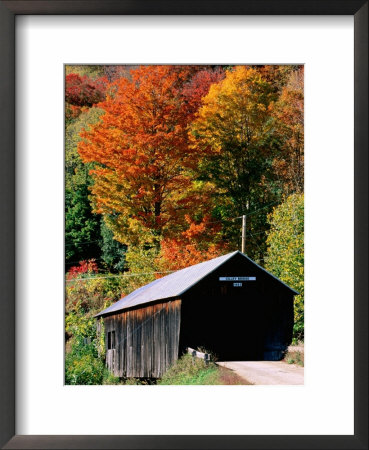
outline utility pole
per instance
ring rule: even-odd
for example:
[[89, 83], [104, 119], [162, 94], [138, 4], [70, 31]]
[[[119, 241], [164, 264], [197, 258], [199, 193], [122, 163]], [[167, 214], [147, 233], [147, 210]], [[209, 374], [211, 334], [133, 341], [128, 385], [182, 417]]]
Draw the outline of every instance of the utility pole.
[[243, 215], [242, 218], [242, 250], [241, 248], [242, 253], [246, 254], [246, 215]]

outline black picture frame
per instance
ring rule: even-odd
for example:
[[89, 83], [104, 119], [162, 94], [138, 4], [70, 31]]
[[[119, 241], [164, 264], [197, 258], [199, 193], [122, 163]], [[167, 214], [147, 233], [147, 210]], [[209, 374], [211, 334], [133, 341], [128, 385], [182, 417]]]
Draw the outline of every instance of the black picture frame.
[[[279, 449], [368, 449], [368, 443], [368, 2], [364, 0], [179, 0], [78, 0], [70, 1], [57, 0], [27, 1], [0, 1], [0, 203], [2, 208], [0, 222], [0, 294], [0, 445], [7, 449], [95, 449], [99, 448], [122, 449]], [[354, 379], [354, 435], [346, 436], [178, 436], [27, 436], [15, 436], [15, 325], [15, 299], [16, 289], [15, 266], [15, 228], [16, 224], [15, 205], [15, 16], [22, 14], [93, 14], [156, 15], [160, 14], [219, 15], [354, 15], [355, 100], [354, 161], [355, 166], [354, 261], [355, 348]]]

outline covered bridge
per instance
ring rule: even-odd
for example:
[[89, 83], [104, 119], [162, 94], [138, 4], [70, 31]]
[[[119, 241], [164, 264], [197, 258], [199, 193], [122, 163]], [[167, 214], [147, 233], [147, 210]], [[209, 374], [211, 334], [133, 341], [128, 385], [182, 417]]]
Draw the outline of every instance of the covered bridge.
[[219, 360], [279, 360], [291, 341], [293, 325], [293, 297], [298, 293], [240, 252], [236, 251], [178, 271], [143, 286], [95, 316], [104, 320], [106, 345], [107, 365], [114, 375], [122, 377], [161, 377], [171, 364], [189, 347], [196, 349], [203, 348], [215, 354]]

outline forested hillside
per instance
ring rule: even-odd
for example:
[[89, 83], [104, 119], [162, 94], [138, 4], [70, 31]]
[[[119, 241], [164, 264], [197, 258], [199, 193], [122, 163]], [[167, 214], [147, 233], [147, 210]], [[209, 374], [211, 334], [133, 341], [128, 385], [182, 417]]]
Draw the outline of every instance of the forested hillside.
[[[82, 344], [83, 339], [94, 337], [94, 313], [136, 288], [164, 274], [240, 248], [242, 214], [247, 216], [246, 254], [302, 294], [296, 298], [294, 338], [303, 340], [303, 266], [304, 220], [303, 207], [304, 173], [304, 66], [67, 66], [65, 82], [65, 194], [66, 318], [67, 351], [87, 350]], [[94, 343], [92, 353], [98, 351]]]

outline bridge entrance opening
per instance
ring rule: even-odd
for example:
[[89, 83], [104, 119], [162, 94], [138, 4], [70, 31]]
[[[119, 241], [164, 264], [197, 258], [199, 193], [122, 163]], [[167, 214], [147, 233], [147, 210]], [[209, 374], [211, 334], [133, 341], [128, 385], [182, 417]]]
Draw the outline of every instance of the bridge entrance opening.
[[182, 302], [180, 345], [181, 352], [185, 352], [187, 347], [213, 354], [220, 361], [233, 361], [262, 360], [264, 348], [264, 316], [261, 306], [262, 304], [255, 295], [249, 298], [245, 298], [241, 291], [239, 294], [232, 293], [232, 299], [225, 308], [225, 299], [224, 295], [212, 296], [206, 301], [202, 298], [192, 298]]

